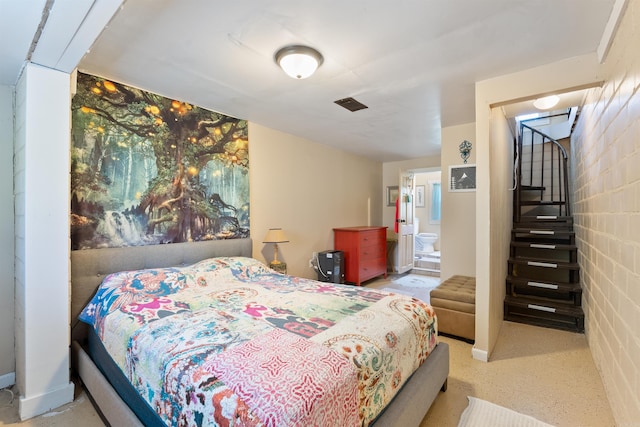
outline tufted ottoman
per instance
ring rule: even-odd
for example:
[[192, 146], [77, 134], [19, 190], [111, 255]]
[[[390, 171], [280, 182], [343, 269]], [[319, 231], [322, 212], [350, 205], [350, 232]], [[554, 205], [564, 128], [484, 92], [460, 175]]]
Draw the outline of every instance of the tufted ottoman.
[[468, 340], [475, 340], [475, 277], [455, 275], [440, 284], [430, 292], [430, 304], [435, 310], [438, 321], [438, 331], [442, 333], [464, 338]]

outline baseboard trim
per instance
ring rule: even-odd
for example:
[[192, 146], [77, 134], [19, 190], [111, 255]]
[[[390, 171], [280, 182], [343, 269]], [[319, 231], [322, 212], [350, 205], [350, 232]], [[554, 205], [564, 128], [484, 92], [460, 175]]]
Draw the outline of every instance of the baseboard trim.
[[11, 372], [6, 374], [0, 375], [0, 389], [6, 388], [11, 386], [15, 384], [15, 372]]
[[472, 349], [472, 355], [473, 359], [485, 362], [488, 362], [488, 353], [487, 351], [478, 349], [474, 346]]
[[34, 396], [27, 398], [20, 396], [19, 403], [19, 415], [22, 421], [42, 414], [68, 403], [72, 402], [74, 397], [74, 382], [70, 382], [67, 384], [60, 388], [47, 393]]

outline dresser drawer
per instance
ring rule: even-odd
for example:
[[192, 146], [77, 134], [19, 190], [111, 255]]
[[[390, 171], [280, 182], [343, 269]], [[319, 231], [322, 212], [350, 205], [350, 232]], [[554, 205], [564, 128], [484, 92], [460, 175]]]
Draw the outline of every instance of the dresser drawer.
[[386, 227], [363, 226], [359, 227], [334, 228], [334, 249], [343, 251], [345, 260], [345, 282], [358, 285], [362, 282], [383, 274], [386, 276]]
[[361, 260], [368, 259], [385, 257], [386, 247], [382, 246], [379, 243], [375, 244], [364, 245], [359, 248], [359, 256]]
[[360, 280], [366, 280], [386, 273], [386, 259], [381, 257], [382, 258], [377, 258], [364, 260], [360, 262]]
[[381, 241], [385, 240], [383, 235], [377, 230], [371, 231], [365, 231], [358, 234], [358, 240], [360, 245], [364, 247], [365, 246], [380, 245]]

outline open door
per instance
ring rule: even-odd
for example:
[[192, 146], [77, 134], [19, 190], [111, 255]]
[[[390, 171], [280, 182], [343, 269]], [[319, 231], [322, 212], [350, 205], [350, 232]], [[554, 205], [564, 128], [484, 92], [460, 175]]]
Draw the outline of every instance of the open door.
[[396, 220], [398, 224], [398, 273], [403, 273], [412, 269], [414, 264], [414, 190], [414, 174], [406, 171], [400, 171], [398, 203], [398, 216]]

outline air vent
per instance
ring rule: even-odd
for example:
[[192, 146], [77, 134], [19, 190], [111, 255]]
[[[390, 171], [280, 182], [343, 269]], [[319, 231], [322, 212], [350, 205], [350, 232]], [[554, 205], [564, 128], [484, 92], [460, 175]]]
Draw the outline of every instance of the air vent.
[[351, 97], [347, 98], [346, 98], [334, 101], [337, 104], [353, 112], [364, 109], [368, 108], [367, 106], [363, 104]]

